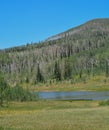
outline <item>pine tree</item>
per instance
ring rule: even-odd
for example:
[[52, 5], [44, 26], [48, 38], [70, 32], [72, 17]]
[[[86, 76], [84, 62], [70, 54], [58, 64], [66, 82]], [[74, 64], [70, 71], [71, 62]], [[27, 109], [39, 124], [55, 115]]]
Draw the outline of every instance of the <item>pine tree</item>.
[[43, 82], [44, 80], [44, 78], [41, 72], [39, 64], [38, 63], [37, 70], [37, 75], [36, 76], [37, 80], [37, 84], [39, 82]]
[[64, 65], [64, 79], [71, 79], [72, 73], [70, 61], [67, 59], [66, 58]]
[[55, 63], [54, 70], [54, 78], [58, 81], [62, 80], [61, 79], [61, 71], [59, 66], [59, 62], [56, 61]]
[[9, 95], [9, 87], [5, 80], [4, 81], [4, 77], [0, 75], [0, 106], [4, 105], [3, 104], [3, 101], [6, 100], [7, 102]]
[[105, 65], [105, 69], [106, 77], [108, 77], [109, 75], [109, 68], [107, 59]]

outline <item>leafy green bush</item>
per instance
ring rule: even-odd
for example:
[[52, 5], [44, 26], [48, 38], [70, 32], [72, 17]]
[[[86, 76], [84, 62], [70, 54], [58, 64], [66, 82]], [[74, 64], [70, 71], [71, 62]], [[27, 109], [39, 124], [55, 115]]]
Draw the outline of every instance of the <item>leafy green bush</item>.
[[10, 100], [17, 101], [31, 101], [39, 99], [38, 98], [38, 96], [28, 91], [30, 90], [26, 89], [25, 89], [18, 85], [16, 85], [16, 86], [10, 89]]
[[102, 101], [98, 104], [101, 106], [104, 106], [109, 105], [109, 100], [105, 100], [107, 101]]
[[4, 100], [8, 100], [9, 94], [9, 87], [4, 78], [0, 73], [0, 106], [2, 106], [4, 101]]

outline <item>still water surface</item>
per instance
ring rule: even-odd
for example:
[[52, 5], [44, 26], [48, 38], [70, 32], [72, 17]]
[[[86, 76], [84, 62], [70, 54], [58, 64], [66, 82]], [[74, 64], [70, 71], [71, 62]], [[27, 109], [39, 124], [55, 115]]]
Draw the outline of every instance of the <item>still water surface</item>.
[[102, 100], [109, 99], [109, 92], [104, 91], [102, 92], [88, 91], [75, 91], [71, 92], [38, 92], [38, 95], [40, 99], [44, 99], [57, 100]]

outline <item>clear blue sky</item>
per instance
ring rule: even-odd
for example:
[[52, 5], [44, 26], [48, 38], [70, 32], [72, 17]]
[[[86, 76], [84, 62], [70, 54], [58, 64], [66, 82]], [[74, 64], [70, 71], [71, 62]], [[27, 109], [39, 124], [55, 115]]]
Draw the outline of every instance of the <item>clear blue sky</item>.
[[36, 42], [44, 40], [50, 36], [59, 33], [76, 26], [81, 24], [89, 20], [97, 18], [109, 18], [109, 0], [0, 0], [0, 49], [7, 48], [9, 47], [22, 45], [27, 43]]

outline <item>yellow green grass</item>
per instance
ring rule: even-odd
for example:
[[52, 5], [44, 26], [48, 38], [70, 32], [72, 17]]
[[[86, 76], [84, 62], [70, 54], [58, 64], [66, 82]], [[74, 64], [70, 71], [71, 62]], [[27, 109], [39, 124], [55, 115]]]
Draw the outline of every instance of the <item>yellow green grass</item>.
[[[72, 82], [71, 80], [67, 81], [64, 81], [52, 83], [40, 84], [31, 86], [31, 88], [29, 85], [29, 88], [33, 91], [109, 91], [109, 78], [106, 78], [103, 74], [101, 77], [101, 75], [99, 76], [92, 77], [89, 79], [86, 80], [88, 81], [82, 81], [82, 80], [78, 82]], [[25, 86], [27, 86], [26, 84]]]
[[[4, 107], [0, 109], [0, 130], [109, 130], [109, 106], [100, 106], [99, 103], [101, 101], [57, 101], [43, 100], [39, 100], [35, 102], [11, 102], [8, 108]], [[84, 82], [85, 81], [75, 82], [70, 81], [72, 80], [59, 82], [57, 83], [53, 83], [39, 84], [35, 86], [34, 85], [30, 87], [29, 85], [24, 84], [24, 87], [28, 87], [32, 91], [79, 91], [77, 90], [86, 91], [84, 90], [91, 91], [109, 91], [109, 79], [104, 76], [98, 76], [91, 78]]]
[[0, 130], [109, 130], [109, 106], [99, 106], [99, 101], [46, 101], [48, 100], [44, 101], [31, 102], [19, 103], [21, 102], [16, 103], [14, 102], [10, 104], [9, 108], [0, 108]]

